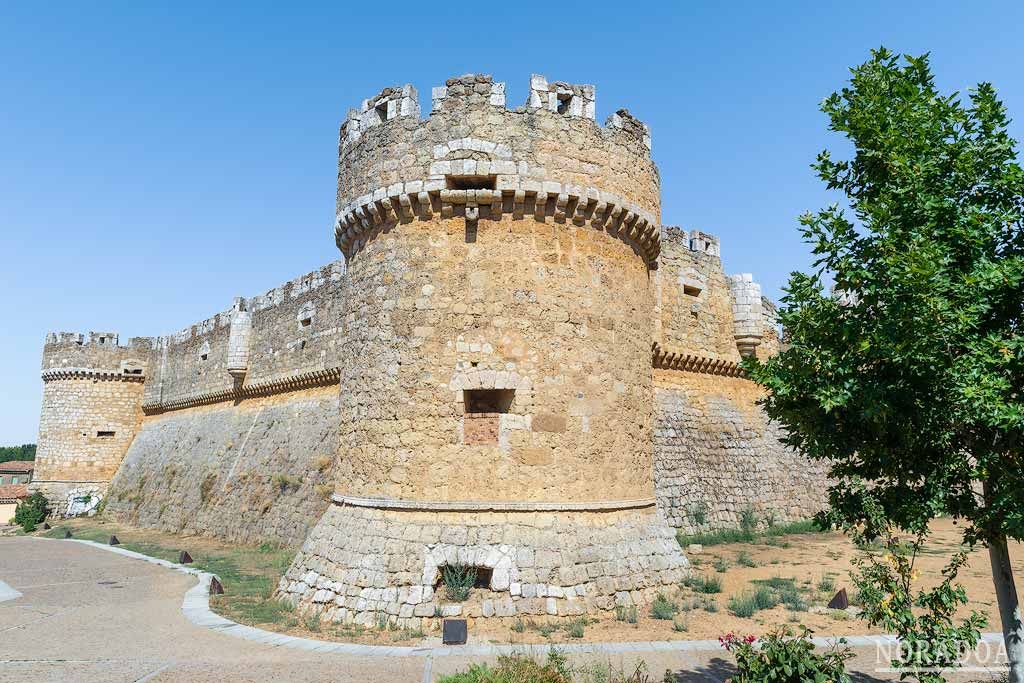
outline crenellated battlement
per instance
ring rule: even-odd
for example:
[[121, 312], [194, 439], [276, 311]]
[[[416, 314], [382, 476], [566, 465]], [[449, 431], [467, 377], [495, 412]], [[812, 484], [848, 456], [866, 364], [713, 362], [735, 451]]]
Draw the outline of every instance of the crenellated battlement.
[[86, 334], [64, 331], [47, 333], [45, 340], [42, 361], [43, 377], [45, 381], [78, 377], [115, 377], [137, 379], [144, 375], [150, 354], [156, 345], [156, 339], [149, 337], [133, 337], [125, 346], [119, 345], [119, 335], [115, 332], [101, 332], [91, 331]]
[[505, 87], [488, 75], [470, 74], [451, 79], [432, 91], [432, 112], [420, 121], [415, 89], [410, 85], [388, 88], [350, 112], [340, 131], [336, 244], [349, 259], [377, 233], [399, 223], [454, 218], [497, 221], [510, 214], [515, 220], [527, 215], [540, 222], [589, 224], [631, 244], [651, 266], [656, 262], [660, 239], [660, 178], [650, 156], [650, 132], [624, 108], [609, 117], [604, 128], [595, 122], [596, 92], [593, 85], [550, 82], [540, 74], [531, 76], [527, 103], [513, 110], [507, 109]]

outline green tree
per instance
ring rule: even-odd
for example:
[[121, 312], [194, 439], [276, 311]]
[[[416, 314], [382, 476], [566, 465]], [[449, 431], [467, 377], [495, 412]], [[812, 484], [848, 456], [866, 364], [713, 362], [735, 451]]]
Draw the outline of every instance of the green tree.
[[[898, 58], [883, 48], [854, 70], [848, 86], [827, 98], [822, 106], [832, 130], [845, 135], [853, 147], [850, 159], [838, 160], [823, 151], [813, 167], [829, 189], [845, 193], [852, 216], [837, 205], [801, 217], [802, 231], [815, 256], [813, 272], [791, 274], [780, 315], [790, 346], [768, 362], [747, 361], [751, 376], [769, 390], [764, 405], [769, 415], [788, 429], [787, 442], [807, 455], [831, 463], [831, 517], [874, 537], [885, 534], [868, 509], [881, 509], [880, 519], [918, 535], [936, 515], [947, 514], [965, 521], [965, 541], [988, 546], [1013, 683], [1024, 681], [1021, 615], [1006, 540], [1024, 538], [1024, 440], [1024, 178], [1008, 128], [1007, 112], [989, 83], [981, 83], [964, 99], [937, 91], [927, 56]], [[834, 279], [834, 295], [825, 290], [828, 277]]]
[[31, 461], [35, 459], [36, 451], [36, 444], [25, 444], [18, 446], [0, 447], [0, 462], [5, 461]]
[[21, 526], [25, 532], [30, 532], [34, 531], [37, 525], [44, 521], [49, 512], [48, 502], [42, 493], [38, 491], [19, 502], [15, 510], [15, 515], [14, 519], [15, 523]]

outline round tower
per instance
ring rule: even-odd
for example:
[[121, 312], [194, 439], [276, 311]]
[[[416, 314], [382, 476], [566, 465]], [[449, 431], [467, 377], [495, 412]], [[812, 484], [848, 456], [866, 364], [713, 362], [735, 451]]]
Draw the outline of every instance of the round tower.
[[[388, 88], [350, 113], [341, 130], [336, 241], [347, 259], [346, 324], [341, 381], [341, 441], [334, 503], [314, 529], [280, 585], [281, 592], [335, 620], [375, 623], [382, 615], [404, 624], [437, 614], [505, 617], [520, 614], [571, 615], [645, 601], [657, 588], [678, 582], [687, 565], [668, 525], [656, 512], [652, 468], [652, 277], [660, 242], [659, 180], [646, 127], [623, 110], [611, 116], [603, 128], [594, 122], [594, 86], [553, 83], [534, 75], [526, 107], [507, 110], [503, 83], [469, 74], [433, 91], [433, 113], [421, 122], [414, 88]], [[442, 585], [445, 565], [475, 566], [478, 589], [465, 604], [448, 604]]]
[[42, 370], [44, 386], [35, 470], [30, 490], [43, 492], [55, 516], [70, 516], [93, 512], [105, 493], [139, 427], [146, 367], [152, 343], [150, 338], [133, 338], [127, 346], [119, 346], [117, 333], [91, 331], [86, 339], [82, 334], [63, 332], [48, 334], [44, 348]]

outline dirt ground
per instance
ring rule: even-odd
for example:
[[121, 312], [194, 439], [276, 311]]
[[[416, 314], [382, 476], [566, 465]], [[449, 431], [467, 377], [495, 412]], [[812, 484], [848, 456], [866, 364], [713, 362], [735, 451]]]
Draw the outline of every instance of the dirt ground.
[[[855, 549], [842, 533], [808, 533], [760, 539], [753, 542], [705, 546], [701, 553], [687, 553], [698, 581], [667, 592], [665, 598], [678, 610], [672, 619], [655, 619], [649, 605], [635, 610], [573, 620], [538, 617], [497, 620], [471, 619], [470, 628], [473, 642], [512, 643], [591, 642], [714, 639], [728, 632], [759, 635], [784, 624], [804, 624], [817, 635], [855, 635], [875, 632], [851, 610], [826, 610], [825, 606], [839, 588], [846, 588], [853, 601], [856, 595], [848, 576]], [[90, 519], [69, 522], [77, 538], [104, 539], [114, 532], [130, 548], [176, 560], [177, 548], [188, 549], [199, 565], [214, 571], [229, 558], [232, 568], [224, 582], [230, 598], [233, 582], [248, 581], [247, 575], [258, 575], [271, 592], [278, 572], [287, 566], [288, 551], [239, 547], [207, 538], [177, 536]], [[214, 600], [213, 608], [233, 620], [295, 635], [370, 644], [414, 644], [438, 640], [440, 620], [427, 620], [423, 631], [366, 629], [321, 623], [294, 613], [267, 611], [268, 602], [252, 603], [260, 589], [249, 586], [249, 596], [239, 596], [238, 601]], [[959, 577], [970, 599], [969, 609], [978, 609], [988, 616], [988, 630], [998, 630], [999, 622], [986, 549], [975, 550]], [[917, 561], [922, 585], [937, 581], [950, 553], [959, 547], [960, 531], [950, 520], [939, 520], [934, 524], [931, 542]], [[761, 585], [787, 588], [801, 599], [756, 612], [750, 617], [740, 617], [730, 612], [730, 599]], [[1009, 549], [1017, 577], [1024, 569], [1024, 551], [1018, 543]], [[701, 579], [720, 580], [720, 592], [702, 592], [698, 585]], [[264, 589], [263, 601], [271, 596]]]

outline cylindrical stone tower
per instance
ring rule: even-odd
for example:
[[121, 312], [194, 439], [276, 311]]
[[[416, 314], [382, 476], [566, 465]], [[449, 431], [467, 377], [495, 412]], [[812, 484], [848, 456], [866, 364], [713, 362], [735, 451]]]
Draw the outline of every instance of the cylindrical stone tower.
[[[341, 129], [336, 239], [348, 262], [341, 396], [341, 434], [335, 502], [314, 529], [280, 585], [280, 592], [334, 620], [376, 623], [381, 615], [404, 625], [435, 614], [499, 617], [521, 614], [571, 615], [646, 600], [655, 590], [678, 581], [687, 567], [671, 529], [655, 510], [651, 441], [653, 288], [650, 271], [659, 252], [659, 182], [646, 127], [622, 110], [601, 127], [594, 122], [594, 88], [531, 78], [529, 103], [513, 112], [505, 107], [504, 84], [470, 74], [434, 89], [432, 115], [421, 122], [414, 88], [387, 89], [351, 113]], [[479, 590], [464, 604], [447, 604], [441, 584], [444, 565], [476, 566]]]
[[56, 516], [74, 515], [93, 512], [104, 495], [138, 429], [142, 416], [142, 402], [144, 375], [152, 344], [150, 338], [133, 338], [128, 346], [119, 346], [116, 333], [89, 332], [88, 339], [77, 333], [49, 333], [44, 347], [42, 374], [44, 385], [35, 471], [29, 490], [42, 492], [48, 499], [52, 514]]

